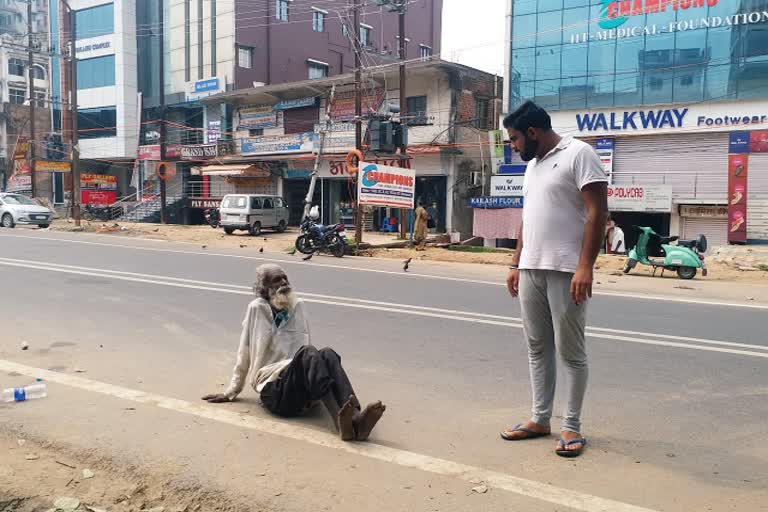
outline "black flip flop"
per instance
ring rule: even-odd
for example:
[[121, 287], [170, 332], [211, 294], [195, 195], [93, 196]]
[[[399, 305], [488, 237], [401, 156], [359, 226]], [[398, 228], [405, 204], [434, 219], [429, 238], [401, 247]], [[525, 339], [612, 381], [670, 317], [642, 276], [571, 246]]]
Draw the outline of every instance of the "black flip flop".
[[533, 439], [541, 437], [545, 437], [551, 435], [551, 432], [549, 433], [536, 432], [531, 429], [522, 426], [522, 424], [518, 424], [509, 432], [523, 432], [528, 435], [524, 437], [511, 437], [507, 435], [506, 431], [502, 431], [500, 434], [501, 438], [507, 441], [519, 441]]
[[[555, 453], [561, 457], [572, 458], [580, 456], [587, 444], [586, 438], [578, 438], [567, 442], [560, 436], [559, 441], [563, 446], [564, 449], [556, 449]], [[574, 450], [569, 450], [565, 449], [566, 447], [578, 443], [582, 444], [581, 448]]]

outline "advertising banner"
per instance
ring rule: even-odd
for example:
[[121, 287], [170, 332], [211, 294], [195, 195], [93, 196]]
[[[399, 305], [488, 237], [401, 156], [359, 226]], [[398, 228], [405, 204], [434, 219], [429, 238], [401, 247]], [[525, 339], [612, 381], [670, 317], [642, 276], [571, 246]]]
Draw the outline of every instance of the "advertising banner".
[[611, 138], [602, 138], [596, 140], [596, 151], [604, 168], [604, 170], [608, 178], [608, 183], [612, 184], [613, 163], [614, 159], [615, 139]]
[[[354, 91], [336, 92], [331, 108], [330, 115], [334, 121], [347, 121], [354, 120], [355, 116], [355, 95]], [[378, 112], [384, 97], [384, 88], [378, 88], [371, 91], [365, 92], [362, 96], [362, 111], [364, 115], [373, 112]]]
[[761, 130], [759, 131], [754, 131], [750, 133], [750, 139], [749, 146], [750, 152], [755, 153], [768, 153], [768, 130]]
[[81, 203], [88, 205], [96, 205], [105, 206], [113, 204], [116, 202], [116, 191], [104, 190], [82, 190], [81, 195]]
[[277, 126], [277, 114], [272, 106], [260, 106], [256, 107], [243, 108], [239, 110], [239, 128], [255, 129], [262, 128], [271, 128]]
[[729, 155], [728, 180], [728, 239], [729, 243], [746, 243], [747, 235], [747, 193], [748, 155], [744, 154]]
[[221, 123], [220, 119], [215, 121], [208, 121], [207, 142], [210, 144], [215, 144], [221, 137]]
[[491, 177], [491, 196], [521, 196], [523, 192], [524, 175], [498, 175]]
[[508, 197], [496, 196], [481, 196], [469, 198], [469, 206], [473, 208], [498, 209], [503, 208], [522, 208], [524, 203], [524, 198], [521, 196], [512, 196]]
[[241, 153], [243, 156], [263, 154], [306, 153], [310, 153], [315, 150], [317, 139], [316, 133], [306, 132], [307, 133], [279, 136], [269, 136], [253, 138], [246, 138], [240, 139]]
[[670, 213], [672, 208], [672, 187], [661, 185], [648, 186], [629, 185], [625, 186], [608, 186], [608, 206], [610, 211], [615, 212], [647, 212]]
[[205, 145], [198, 145], [180, 146], [180, 156], [182, 160], [191, 160], [196, 161], [209, 159], [217, 156], [217, 144], [209, 144]]
[[729, 154], [736, 154], [749, 153], [750, 149], [750, 132], [742, 131], [732, 132], [729, 135]]
[[366, 162], [359, 162], [358, 196], [360, 204], [386, 207], [407, 208], [414, 208], [415, 186], [415, 171], [410, 169], [382, 165]]
[[500, 168], [505, 162], [504, 145], [505, 147], [504, 132], [501, 130], [494, 130], [488, 132], [489, 140], [491, 167], [491, 172], [495, 174], [498, 173]]
[[67, 161], [58, 161], [38, 160], [34, 163], [36, 171], [47, 172], [71, 172], [71, 163]]

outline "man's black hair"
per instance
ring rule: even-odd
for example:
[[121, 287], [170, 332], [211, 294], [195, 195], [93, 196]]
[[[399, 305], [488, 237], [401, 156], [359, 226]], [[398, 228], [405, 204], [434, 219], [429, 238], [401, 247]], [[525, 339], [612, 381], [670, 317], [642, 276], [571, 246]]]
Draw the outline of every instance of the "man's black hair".
[[544, 130], [552, 130], [551, 118], [545, 110], [529, 100], [524, 103], [513, 112], [506, 116], [503, 121], [504, 128], [517, 130], [525, 134], [529, 128], [536, 128]]

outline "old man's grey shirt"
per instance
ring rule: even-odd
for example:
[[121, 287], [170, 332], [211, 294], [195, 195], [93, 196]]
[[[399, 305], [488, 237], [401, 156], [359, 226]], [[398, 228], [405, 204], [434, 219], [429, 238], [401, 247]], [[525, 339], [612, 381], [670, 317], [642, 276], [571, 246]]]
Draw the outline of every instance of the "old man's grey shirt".
[[544, 158], [532, 160], [528, 163], [523, 188], [524, 201], [523, 216], [523, 247], [519, 264], [520, 269], [552, 270], [572, 273], [576, 271], [580, 256], [587, 213], [581, 194], [583, 187], [591, 183], [608, 181], [602, 163], [593, 148], [584, 142], [567, 135]]

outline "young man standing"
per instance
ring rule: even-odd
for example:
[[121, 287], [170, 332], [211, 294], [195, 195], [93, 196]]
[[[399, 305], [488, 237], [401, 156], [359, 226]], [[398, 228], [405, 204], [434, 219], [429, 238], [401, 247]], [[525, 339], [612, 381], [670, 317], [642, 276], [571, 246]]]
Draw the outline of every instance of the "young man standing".
[[585, 345], [585, 316], [587, 303], [592, 294], [594, 264], [603, 242], [607, 217], [607, 178], [599, 158], [591, 146], [570, 136], [561, 137], [552, 130], [550, 115], [532, 102], [527, 102], [503, 120], [513, 147], [528, 164], [525, 177], [523, 221], [507, 282], [511, 295], [520, 299], [525, 336], [528, 344], [533, 402], [531, 420], [506, 429], [501, 434], [502, 438], [513, 441], [530, 439], [549, 435], [555, 389], [557, 352], [565, 366], [567, 398], [556, 454], [567, 457], [580, 456], [587, 441], [582, 435], [580, 416], [587, 383], [588, 369]]

